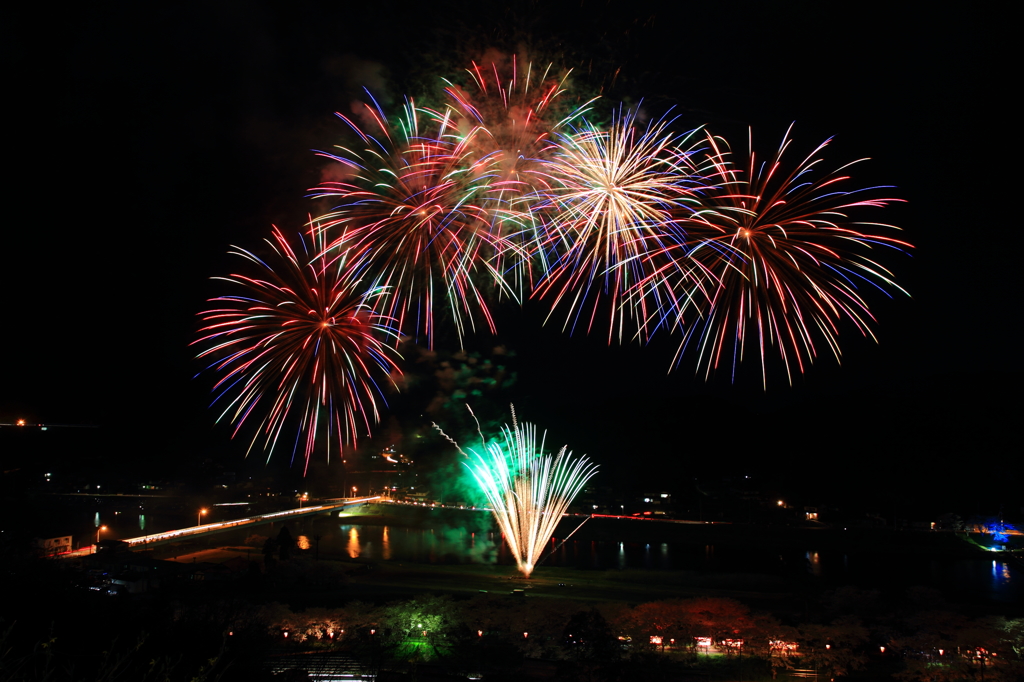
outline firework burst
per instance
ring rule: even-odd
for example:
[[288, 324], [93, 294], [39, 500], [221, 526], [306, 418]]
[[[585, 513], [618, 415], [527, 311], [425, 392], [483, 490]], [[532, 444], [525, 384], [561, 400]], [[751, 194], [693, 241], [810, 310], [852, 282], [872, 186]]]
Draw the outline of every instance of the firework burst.
[[839, 323], [845, 318], [864, 335], [875, 338], [871, 329], [874, 319], [860, 291], [865, 288], [906, 292], [894, 282], [892, 274], [870, 256], [879, 249], [910, 249], [911, 245], [886, 234], [898, 229], [888, 224], [851, 221], [849, 213], [866, 208], [878, 208], [901, 200], [879, 196], [884, 187], [851, 188], [847, 171], [856, 161], [831, 172], [820, 172], [822, 161], [818, 156], [831, 140], [827, 140], [788, 171], [782, 158], [792, 142], [788, 130], [777, 152], [766, 162], [759, 162], [751, 150], [738, 168], [723, 140], [708, 137], [716, 187], [705, 200], [705, 208], [683, 220], [690, 236], [685, 246], [672, 247], [676, 258], [693, 260], [706, 276], [700, 287], [701, 295], [694, 295], [694, 278], [677, 278], [674, 285], [679, 312], [694, 308], [697, 319], [687, 328], [675, 363], [689, 343], [695, 343], [705, 375], [725, 364], [734, 373], [739, 362], [753, 354], [761, 366], [762, 382], [766, 387], [765, 357], [772, 348], [780, 355], [791, 384], [794, 371], [803, 373], [824, 347], [839, 361]]
[[288, 430], [295, 429], [292, 457], [302, 450], [307, 470], [315, 445], [322, 440], [328, 452], [353, 443], [379, 420], [378, 400], [384, 401], [379, 380], [387, 381], [397, 369], [393, 347], [396, 335], [385, 318], [372, 310], [373, 299], [386, 293], [377, 288], [367, 290], [361, 276], [364, 264], [350, 253], [328, 260], [325, 256], [323, 232], [315, 227], [297, 250], [275, 226], [269, 244], [273, 257], [266, 260], [238, 247], [233, 253], [247, 260], [257, 274], [235, 274], [217, 279], [239, 288], [239, 293], [211, 299], [217, 306], [199, 314], [206, 325], [195, 343], [206, 347], [198, 357], [213, 359], [209, 368], [223, 375], [215, 386], [215, 402], [224, 405], [217, 421], [226, 419], [235, 425], [235, 434], [249, 421], [260, 422], [249, 451], [260, 441], [269, 458]]
[[564, 445], [556, 455], [544, 454], [544, 435], [538, 447], [535, 425], [528, 423], [518, 424], [513, 413], [513, 424], [502, 427], [502, 442], [486, 443], [483, 455], [472, 450], [473, 460], [465, 464], [486, 496], [498, 524], [522, 574], [528, 578], [536, 566], [547, 544], [571, 502], [598, 469], [586, 457], [574, 458]]
[[[360, 137], [362, 149], [338, 147], [338, 153], [320, 153], [340, 163], [344, 180], [326, 182], [313, 190], [313, 195], [337, 202], [335, 208], [316, 221], [333, 233], [341, 232], [329, 246], [330, 252], [353, 253], [368, 263], [377, 286], [386, 292], [378, 301], [378, 310], [392, 319], [403, 333], [423, 333], [432, 348], [435, 331], [434, 313], [443, 308], [452, 315], [460, 340], [468, 328], [475, 330], [475, 319], [481, 316], [493, 333], [494, 323], [479, 282], [487, 282], [505, 290], [504, 281], [480, 250], [486, 244], [500, 252], [506, 246], [495, 242], [488, 225], [495, 216], [480, 203], [489, 186], [488, 164], [474, 151], [475, 131], [460, 135], [452, 126], [449, 116], [420, 110], [410, 101], [405, 105], [402, 119], [393, 127], [378, 106], [366, 105], [364, 114], [373, 123], [374, 135], [364, 132], [348, 118], [338, 113]], [[421, 132], [421, 122], [431, 130]]]
[[680, 136], [669, 130], [670, 120], [661, 119], [641, 128], [634, 112], [619, 112], [606, 132], [587, 122], [569, 135], [557, 135], [558, 145], [547, 168], [551, 190], [536, 201], [537, 210], [547, 211], [545, 252], [552, 265], [534, 291], [534, 297], [550, 298], [552, 314], [561, 306], [568, 310], [565, 328], [592, 330], [605, 299], [604, 313], [608, 315], [608, 340], [623, 340], [626, 319], [633, 319], [638, 328], [633, 334], [645, 337], [660, 325], [667, 310], [671, 310], [670, 300], [661, 297], [662, 288], [650, 284], [653, 278], [664, 277], [666, 267], [687, 278], [690, 265], [687, 261], [658, 260], [686, 238], [677, 225], [677, 215], [697, 211], [697, 194], [704, 184], [701, 170], [693, 165], [693, 133]]
[[551, 145], [551, 135], [585, 114], [594, 100], [586, 102], [570, 111], [557, 112], [556, 102], [566, 91], [570, 70], [555, 75], [551, 64], [541, 69], [528, 62], [521, 67], [514, 54], [509, 61], [500, 65], [496, 62], [482, 66], [475, 63], [467, 71], [473, 81], [469, 92], [445, 79], [453, 121], [463, 135], [475, 130], [481, 131], [475, 142], [484, 156], [489, 157], [497, 176], [491, 187], [494, 192], [519, 197], [529, 194], [536, 185], [546, 185], [537, 172], [537, 161], [545, 157]]
[[550, 189], [542, 165], [553, 149], [552, 136], [585, 114], [594, 100], [589, 100], [572, 108], [562, 105], [560, 99], [566, 92], [570, 70], [556, 73], [551, 64], [538, 69], [532, 62], [520, 63], [517, 55], [482, 65], [473, 62], [467, 72], [471, 78], [466, 89], [445, 79], [445, 90], [449, 100], [447, 114], [461, 135], [470, 138], [490, 178], [484, 202], [491, 214], [490, 228], [503, 248], [493, 251], [491, 257], [495, 267], [520, 295], [532, 286], [534, 278], [531, 255], [544, 252], [535, 246], [540, 236], [531, 199]]

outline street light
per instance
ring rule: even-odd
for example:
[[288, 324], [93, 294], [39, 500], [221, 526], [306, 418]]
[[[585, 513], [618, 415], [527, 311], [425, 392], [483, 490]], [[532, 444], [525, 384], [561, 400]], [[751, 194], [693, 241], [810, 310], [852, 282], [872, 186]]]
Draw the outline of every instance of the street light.
[[97, 545], [100, 539], [100, 532], [106, 530], [107, 530], [107, 526], [103, 525], [97, 528], [96, 544], [97, 542]]
[[203, 508], [198, 511], [197, 518], [197, 526], [201, 526], [201, 517], [206, 514], [208, 510], [205, 508]]

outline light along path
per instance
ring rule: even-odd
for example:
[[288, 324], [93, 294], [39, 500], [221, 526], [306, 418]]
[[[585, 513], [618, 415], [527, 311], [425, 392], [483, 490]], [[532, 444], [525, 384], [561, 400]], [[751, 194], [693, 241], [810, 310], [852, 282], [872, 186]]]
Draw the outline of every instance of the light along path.
[[[258, 525], [264, 523], [325, 513], [346, 507], [378, 500], [379, 496], [359, 498], [343, 498], [324, 504], [308, 507], [304, 507], [237, 519], [207, 524], [121, 540], [130, 548], [147, 547], [179, 540], [185, 538], [217, 533], [241, 527]], [[96, 545], [90, 545], [81, 549], [57, 555], [62, 558], [80, 557], [96, 552]]]

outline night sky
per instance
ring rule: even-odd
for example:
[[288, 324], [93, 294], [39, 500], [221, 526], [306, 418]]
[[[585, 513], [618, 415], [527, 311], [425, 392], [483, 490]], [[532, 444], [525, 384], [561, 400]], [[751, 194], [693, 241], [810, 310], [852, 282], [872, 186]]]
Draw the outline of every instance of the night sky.
[[0, 382], [0, 420], [95, 425], [97, 436], [71, 441], [61, 458], [92, 457], [110, 468], [143, 461], [156, 472], [208, 457], [228, 468], [262, 468], [261, 458], [241, 464], [244, 447], [213, 423], [205, 380], [190, 348], [206, 298], [222, 293], [208, 278], [233, 270], [228, 245], [256, 248], [274, 224], [296, 230], [314, 208], [304, 196], [324, 165], [310, 150], [338, 143], [346, 131], [332, 112], [348, 110], [365, 84], [387, 104], [489, 48], [511, 51], [524, 44], [578, 69], [580, 81], [614, 101], [638, 102], [658, 114], [675, 105], [680, 129], [705, 124], [741, 146], [748, 125], [765, 154], [773, 150], [790, 122], [804, 150], [835, 134], [827, 159], [834, 165], [871, 156], [856, 172], [860, 184], [892, 184], [906, 202], [873, 217], [901, 226], [915, 251], [882, 257], [913, 297], [869, 295], [880, 343], [862, 340], [851, 325], [842, 330], [844, 364], [824, 357], [791, 388], [776, 374], [765, 392], [752, 363], [734, 385], [726, 374], [694, 379], [692, 361], [666, 376], [679, 337], [609, 349], [600, 337], [564, 337], [556, 327], [540, 328], [537, 310], [503, 310], [499, 338], [471, 337], [466, 344], [484, 350], [502, 342], [516, 351], [519, 382], [502, 400], [515, 400], [519, 412], [602, 464], [608, 479], [650, 487], [746, 472], [828, 495], [870, 495], [887, 504], [906, 498], [983, 514], [1021, 506], [1018, 255], [1021, 243], [1010, 142], [1015, 140], [1008, 17], [928, 6], [924, 11], [806, 6], [582, 1], [520, 3], [422, 3], [407, 11], [386, 3], [197, 3], [187, 8], [104, 2], [67, 11], [38, 3], [22, 6], [5, 21], [7, 212], [2, 273], [6, 302]]

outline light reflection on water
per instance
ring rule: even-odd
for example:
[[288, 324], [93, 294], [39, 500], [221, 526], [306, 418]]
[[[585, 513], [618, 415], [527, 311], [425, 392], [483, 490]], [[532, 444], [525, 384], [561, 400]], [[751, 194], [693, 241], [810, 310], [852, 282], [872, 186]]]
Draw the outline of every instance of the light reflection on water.
[[[913, 559], [886, 557], [849, 556], [839, 551], [801, 550], [771, 550], [722, 545], [691, 545], [672, 543], [643, 543], [619, 541], [581, 541], [553, 539], [538, 565], [605, 570], [680, 570], [706, 574], [753, 574], [866, 586], [898, 582], [907, 586], [928, 585], [944, 590], [958, 591], [1001, 601], [1011, 601], [1024, 597], [1024, 580], [1019, 571], [1007, 562], [963, 559]], [[347, 524], [327, 530], [321, 543], [321, 552], [330, 540], [336, 553], [355, 559], [449, 564], [458, 563], [494, 563], [511, 566], [514, 562], [499, 533], [473, 533], [457, 528], [419, 529], [403, 527]]]
[[821, 577], [822, 573], [821, 560], [818, 552], [807, 551], [806, 558], [808, 565], [808, 572], [812, 575]]
[[1011, 584], [1011, 579], [1010, 564], [1007, 562], [998, 562], [993, 559], [992, 566], [993, 583], [999, 586], [1007, 586]]
[[[560, 538], [551, 542], [538, 565], [605, 570], [680, 570], [708, 574], [741, 573], [780, 576], [838, 584], [877, 586], [882, 584], [925, 585], [967, 596], [1012, 603], [1024, 600], [1024, 573], [1014, 565], [997, 559], [944, 559], [851, 555], [825, 550], [768, 550], [722, 545], [690, 545], [675, 543], [642, 543], [618, 541], [564, 541]], [[416, 529], [408, 527], [329, 523], [327, 519], [289, 525], [300, 540], [310, 546], [314, 532], [322, 536], [318, 550], [350, 559], [439, 563], [496, 563], [509, 566], [515, 565], [499, 533], [459, 528]], [[95, 528], [107, 524], [103, 539], [117, 539], [178, 528], [195, 522], [195, 516], [142, 513], [142, 508], [118, 515], [109, 510], [76, 510], [76, 543], [89, 544], [95, 541]], [[276, 535], [277, 525], [271, 533], [266, 525], [246, 532], [259, 535]]]
[[348, 543], [346, 547], [349, 557], [354, 559], [359, 557], [362, 552], [362, 548], [360, 545], [360, 540], [358, 531], [356, 527], [352, 526], [348, 533]]

